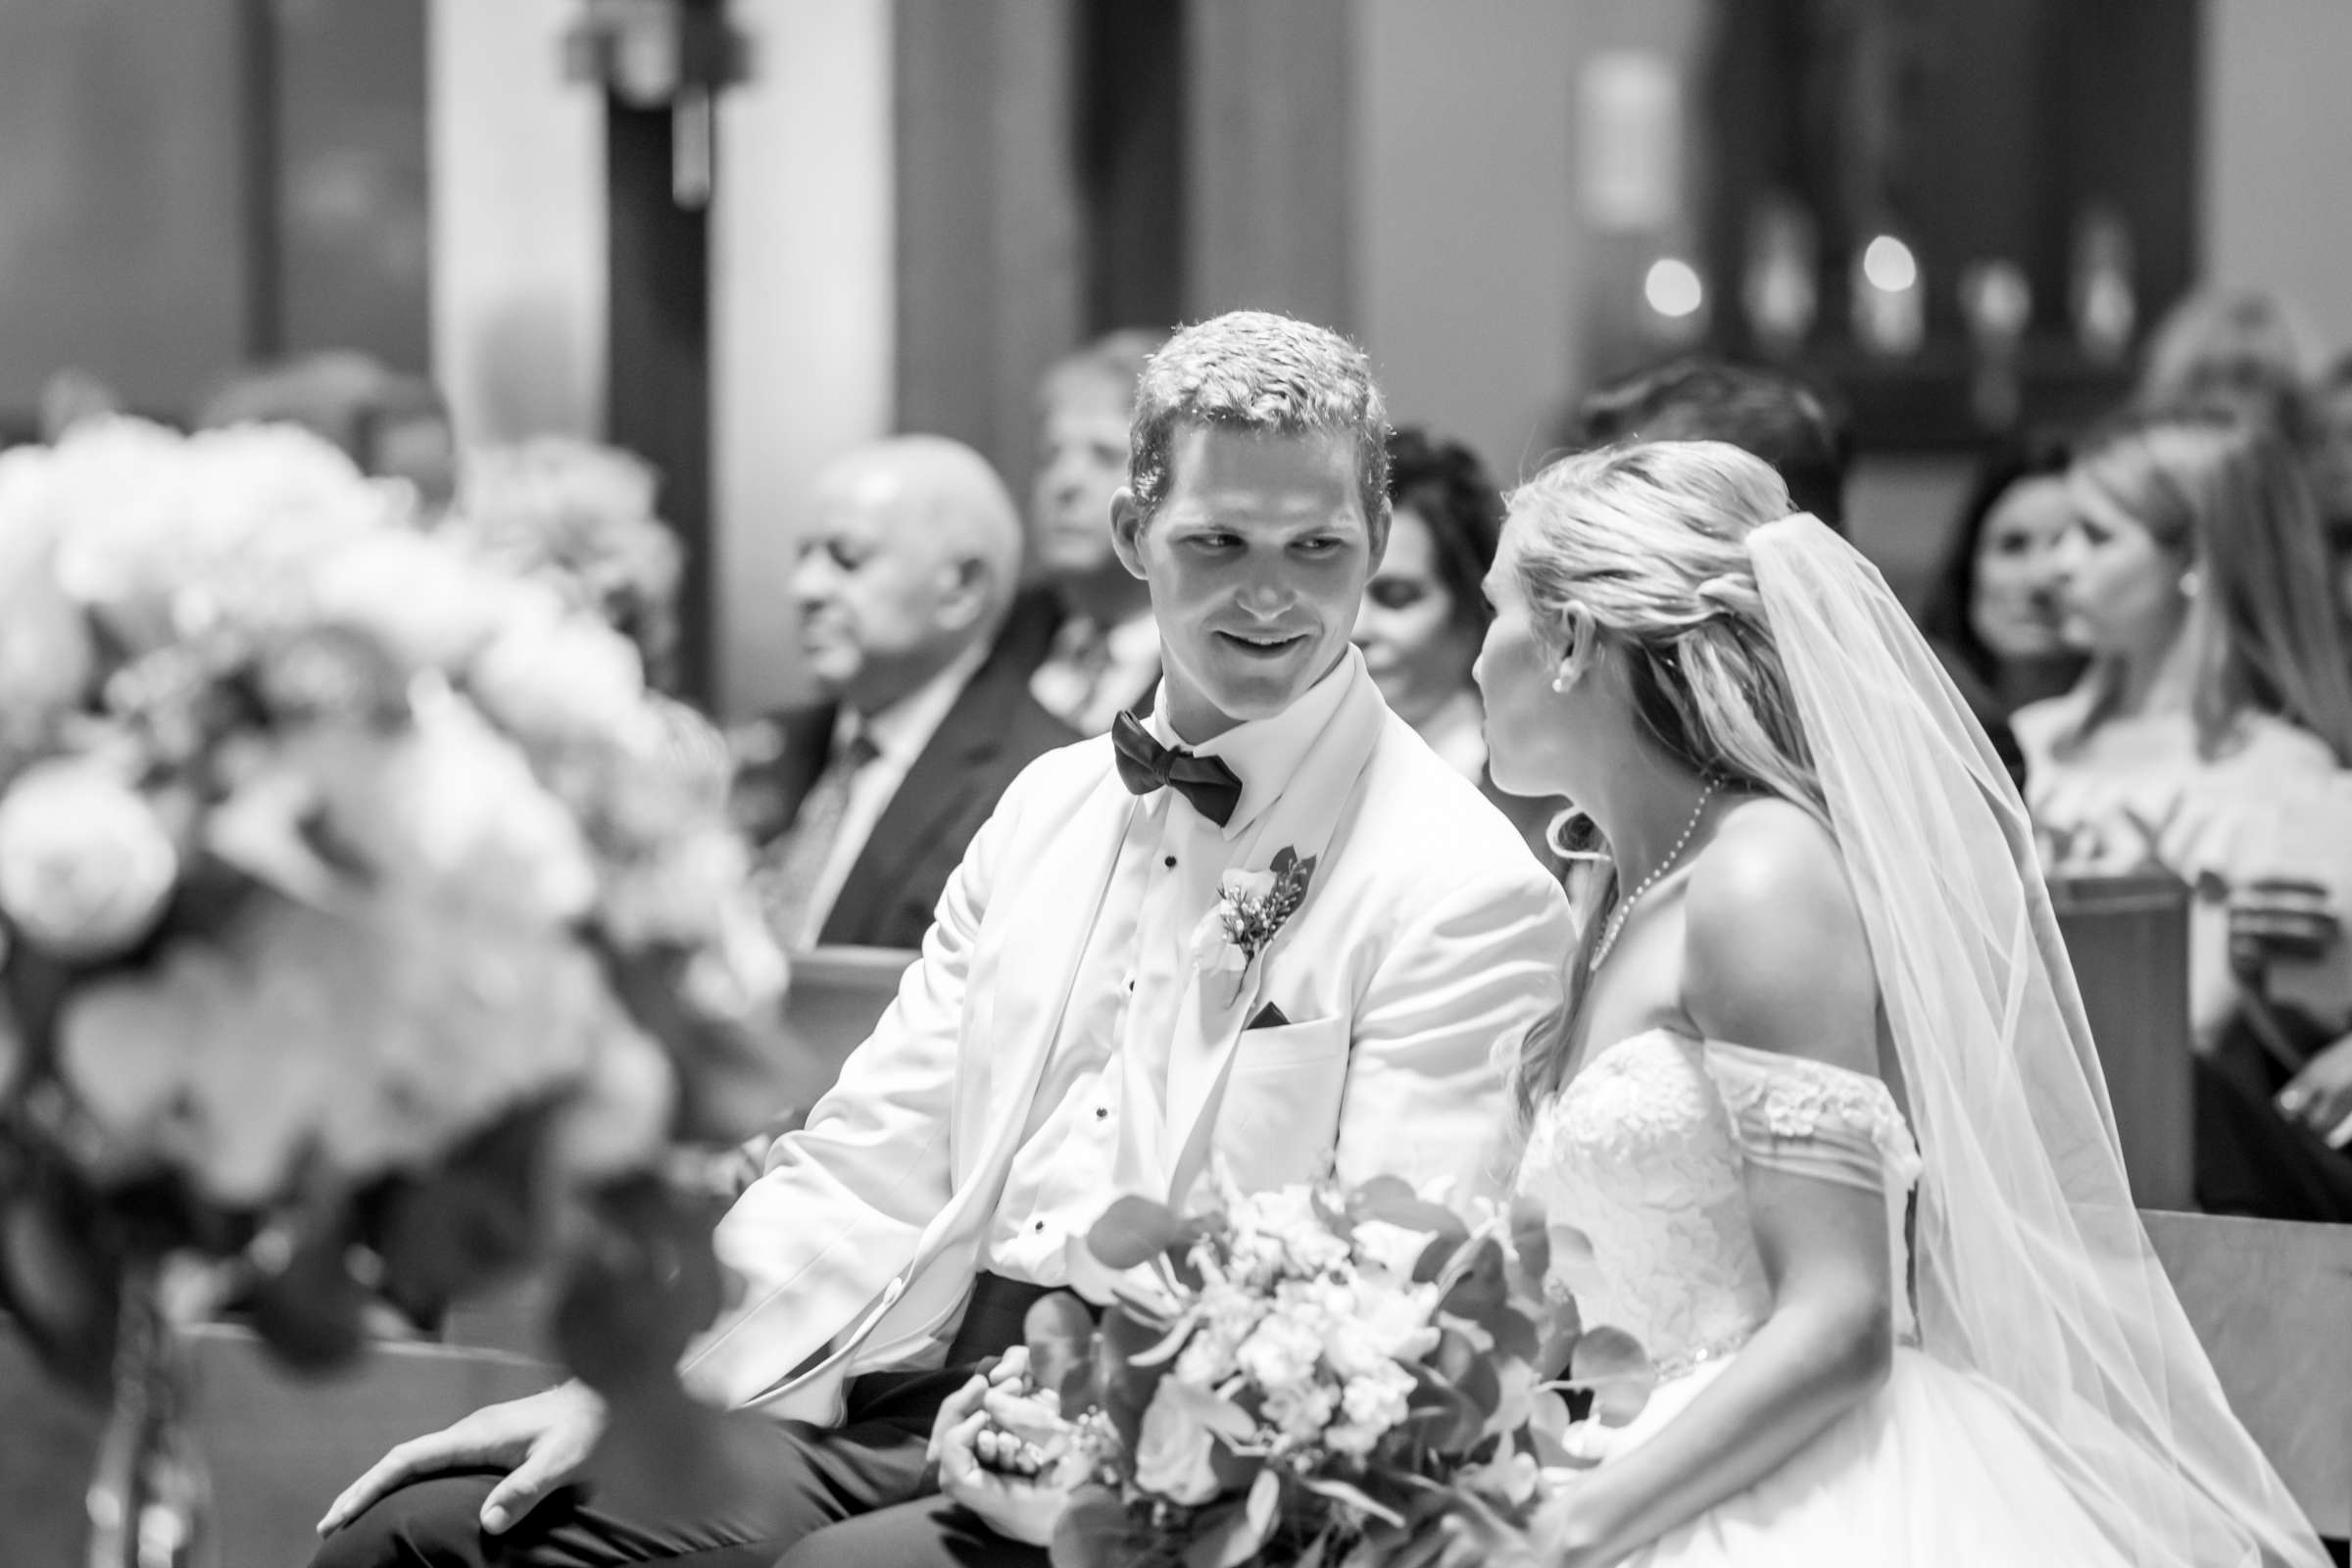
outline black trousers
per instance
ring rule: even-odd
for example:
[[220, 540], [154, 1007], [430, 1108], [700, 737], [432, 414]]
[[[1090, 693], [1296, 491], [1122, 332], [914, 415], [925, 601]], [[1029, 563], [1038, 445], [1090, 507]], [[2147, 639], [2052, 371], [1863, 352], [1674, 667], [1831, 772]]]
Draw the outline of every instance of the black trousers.
[[2243, 1022], [2233, 1023], [2210, 1053], [2195, 1058], [2195, 1180], [2197, 1206], [2213, 1213], [2333, 1224], [2352, 1222], [2352, 1151], [2331, 1150], [2307, 1127], [2285, 1120], [2272, 1101], [2291, 1075], [2264, 1050]]
[[693, 1568], [768, 1568], [784, 1560], [799, 1568], [902, 1564], [933, 1568], [1045, 1568], [1047, 1553], [1001, 1538], [968, 1512], [939, 1496], [924, 1454], [939, 1406], [982, 1364], [1021, 1338], [1021, 1317], [1042, 1290], [983, 1275], [945, 1366], [938, 1371], [871, 1374], [849, 1383], [843, 1424], [829, 1429], [791, 1421], [773, 1424], [772, 1488], [754, 1516], [644, 1516], [600, 1508], [592, 1486], [560, 1488], [501, 1536], [483, 1534], [478, 1512], [504, 1472], [478, 1469], [424, 1478], [391, 1494], [322, 1543], [313, 1568], [642, 1568], [646, 1565], [689, 1565]]

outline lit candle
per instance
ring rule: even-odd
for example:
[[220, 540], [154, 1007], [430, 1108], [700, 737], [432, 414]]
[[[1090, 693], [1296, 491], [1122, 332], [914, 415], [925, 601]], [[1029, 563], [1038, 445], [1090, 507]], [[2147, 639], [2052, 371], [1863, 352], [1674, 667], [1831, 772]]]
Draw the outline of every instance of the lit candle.
[[1870, 240], [1856, 259], [1852, 288], [1853, 329], [1858, 340], [1875, 353], [1889, 356], [1909, 355], [1919, 348], [1925, 337], [1924, 298], [1919, 266], [1910, 247], [1894, 235], [1883, 233]]

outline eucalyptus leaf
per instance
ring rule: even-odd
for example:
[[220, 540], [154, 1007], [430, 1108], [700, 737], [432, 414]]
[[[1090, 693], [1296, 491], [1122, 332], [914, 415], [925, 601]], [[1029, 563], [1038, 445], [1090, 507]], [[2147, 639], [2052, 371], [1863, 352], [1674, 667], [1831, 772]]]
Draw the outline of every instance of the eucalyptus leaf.
[[1076, 1490], [1057, 1523], [1050, 1546], [1051, 1568], [1120, 1568], [1145, 1556], [1145, 1544], [1138, 1539], [1138, 1524], [1114, 1489], [1099, 1485], [1088, 1485]]
[[1301, 1486], [1311, 1493], [1345, 1503], [1370, 1517], [1392, 1526], [1400, 1526], [1405, 1523], [1404, 1516], [1377, 1500], [1355, 1486], [1334, 1478], [1308, 1476], [1301, 1479]]
[[1621, 1427], [1634, 1421], [1645, 1407], [1657, 1382], [1656, 1369], [1639, 1341], [1622, 1329], [1603, 1325], [1581, 1336], [1571, 1353], [1568, 1384], [1591, 1393], [1594, 1398], [1591, 1417], [1604, 1427]]
[[1135, 1267], [1182, 1247], [1190, 1241], [1190, 1228], [1166, 1205], [1139, 1196], [1125, 1195], [1115, 1200], [1088, 1232], [1087, 1245], [1097, 1259], [1110, 1269], [1119, 1270]]

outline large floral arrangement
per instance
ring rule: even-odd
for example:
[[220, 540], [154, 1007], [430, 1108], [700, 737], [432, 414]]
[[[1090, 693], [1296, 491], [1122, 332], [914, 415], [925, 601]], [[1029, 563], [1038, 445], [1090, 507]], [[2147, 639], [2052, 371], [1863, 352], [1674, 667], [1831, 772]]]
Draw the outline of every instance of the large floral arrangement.
[[648, 464], [618, 449], [570, 438], [544, 436], [517, 443], [470, 449], [461, 464], [457, 509], [447, 525], [488, 555], [554, 585], [575, 603], [592, 610], [633, 641], [658, 686], [668, 684], [677, 645], [676, 599], [685, 566], [682, 545], [658, 513], [659, 476]]
[[[1053, 1542], [1058, 1568], [1118, 1564], [1227, 1568], [1243, 1563], [1375, 1563], [1444, 1515], [1463, 1513], [1504, 1538], [1528, 1523], [1543, 1464], [1574, 1464], [1567, 1391], [1625, 1380], [1607, 1336], [1582, 1348], [1572, 1303], [1545, 1289], [1549, 1240], [1541, 1224], [1494, 1209], [1471, 1221], [1384, 1177], [1352, 1189], [1331, 1182], [1246, 1195], [1227, 1187], [1205, 1210], [1184, 1217], [1147, 1199], [1119, 1199], [1088, 1236], [1089, 1252], [1119, 1279], [1116, 1298], [1098, 1322], [1066, 1295], [1042, 1301], [1029, 1320], [1029, 1368], [1056, 1416], [1042, 1445], [1062, 1479], [1080, 1482]], [[1575, 1381], [1548, 1379], [1566, 1365]]]
[[402, 488], [365, 479], [336, 449], [291, 428], [250, 426], [190, 437], [116, 418], [78, 426], [56, 446], [0, 453], [0, 1299], [61, 1371], [102, 1379], [126, 1265], [202, 1260], [206, 1300], [236, 1305], [289, 1356], [322, 1363], [357, 1348], [368, 1304], [387, 1299], [428, 1317], [457, 1292], [584, 1231], [636, 1237], [678, 1231], [679, 1204], [655, 1200], [681, 1142], [733, 1140], [760, 1111], [760, 1032], [786, 978], [745, 891], [746, 852], [726, 823], [726, 749], [699, 716], [650, 691], [629, 639], [466, 530], [422, 531]]

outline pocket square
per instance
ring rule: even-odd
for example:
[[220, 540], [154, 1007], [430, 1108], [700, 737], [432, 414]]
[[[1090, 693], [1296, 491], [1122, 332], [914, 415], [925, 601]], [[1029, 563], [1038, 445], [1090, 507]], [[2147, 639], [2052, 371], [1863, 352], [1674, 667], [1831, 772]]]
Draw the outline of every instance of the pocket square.
[[1270, 1002], [1260, 1007], [1246, 1025], [1246, 1031], [1286, 1026], [1291, 1022], [1279, 1006]]

